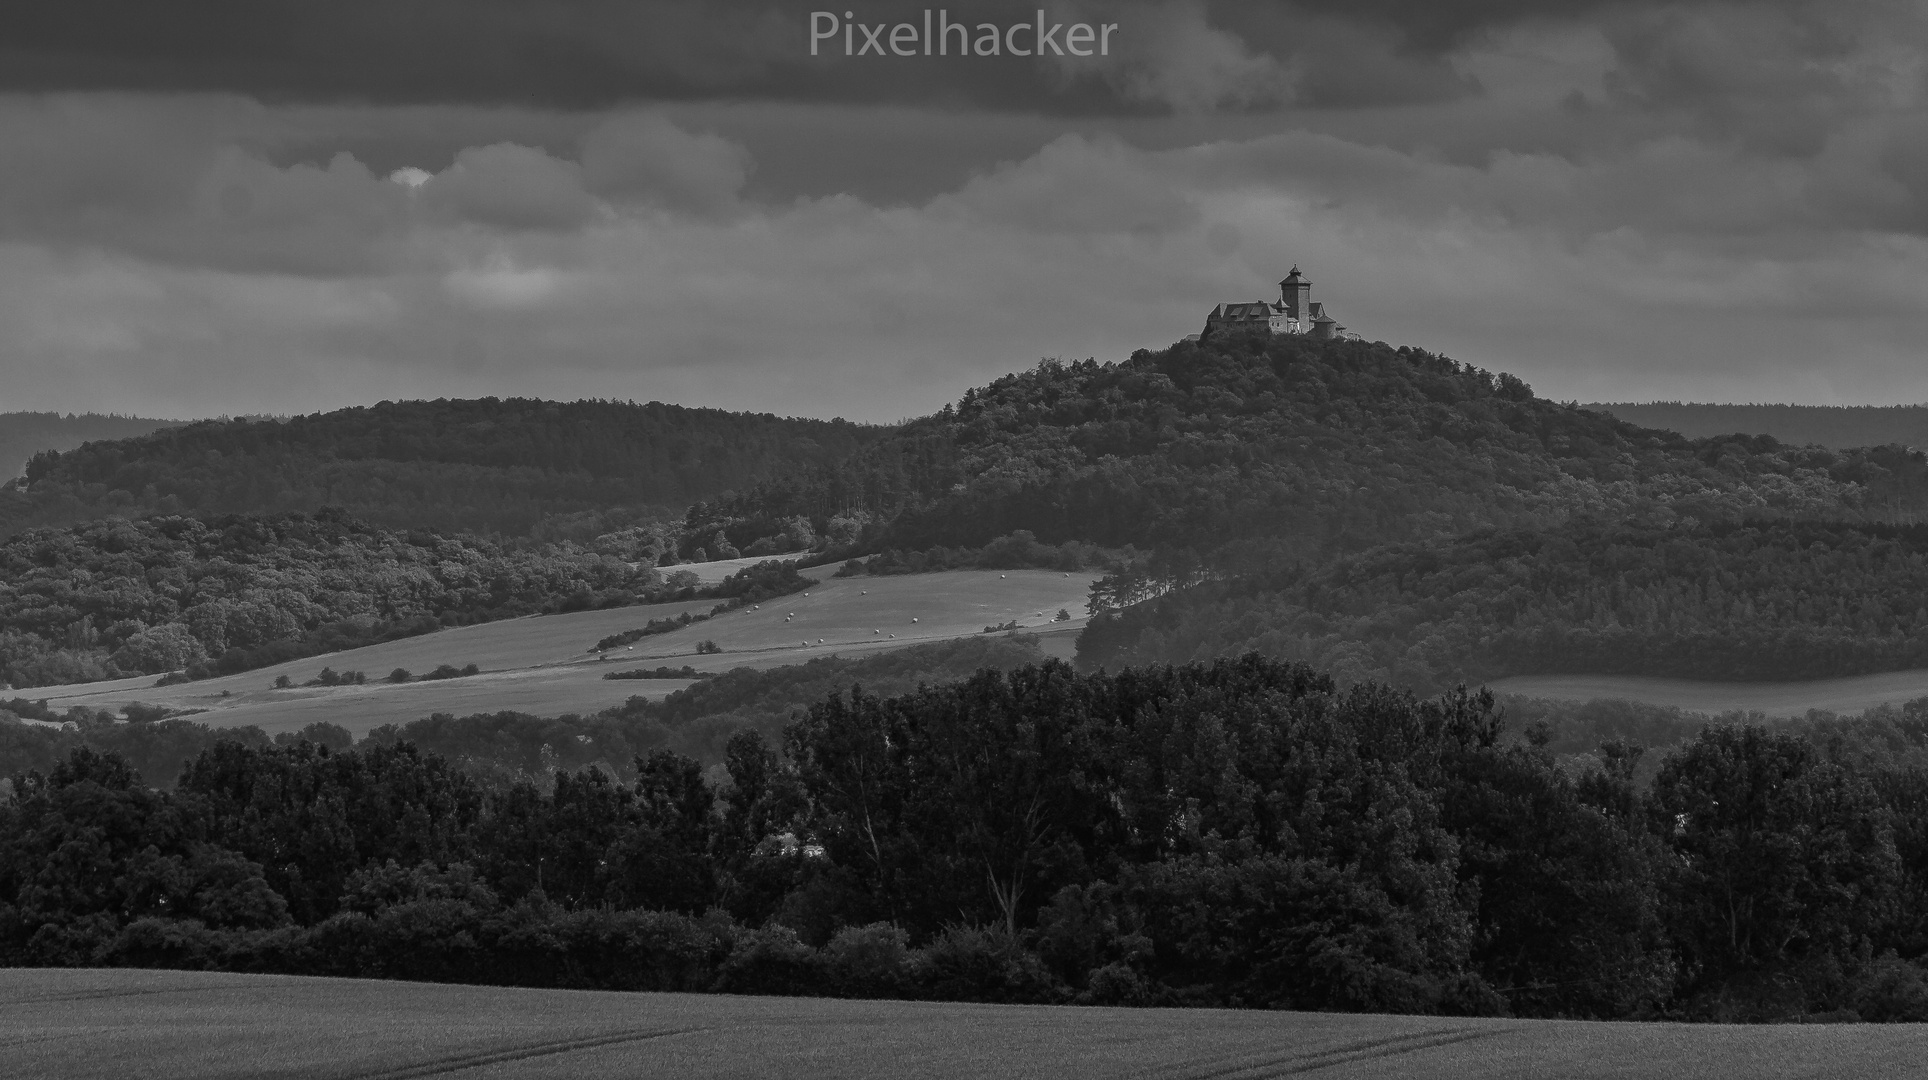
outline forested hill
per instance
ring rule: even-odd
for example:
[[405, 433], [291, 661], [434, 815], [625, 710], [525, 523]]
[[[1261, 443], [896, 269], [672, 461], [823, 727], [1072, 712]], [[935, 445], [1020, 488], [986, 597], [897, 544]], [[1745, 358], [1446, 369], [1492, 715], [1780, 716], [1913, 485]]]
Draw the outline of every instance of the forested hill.
[[1426, 691], [1516, 675], [1588, 673], [1741, 680], [1809, 679], [1928, 667], [1928, 527], [1814, 521], [1661, 526], [1577, 520], [1547, 529], [1485, 530], [1465, 536], [1388, 545], [1313, 568], [1281, 567], [1270, 572], [1207, 581], [1095, 619], [1079, 640], [1080, 663], [1110, 667], [1257, 652], [1319, 663], [1346, 681], [1379, 679]]
[[29, 459], [42, 451], [66, 451], [92, 440], [131, 438], [174, 425], [179, 421], [147, 419], [127, 416], [95, 414], [62, 414], [55, 412], [0, 412], [0, 482], [20, 475]]
[[1836, 448], [1892, 444], [1928, 447], [1928, 405], [1860, 406], [1824, 406], [1781, 404], [1718, 404], [1654, 402], [1597, 404], [1584, 406], [1642, 426], [1668, 429], [1693, 437], [1719, 436], [1737, 432], [1770, 435], [1782, 442], [1798, 445], [1815, 444]]
[[788, 470], [843, 461], [889, 430], [850, 423], [611, 401], [556, 402], [486, 399], [391, 402], [285, 419], [209, 421], [33, 458], [24, 482], [0, 494], [0, 534], [115, 515], [308, 512], [331, 505], [375, 524], [581, 540], [648, 517], [679, 514], [693, 501], [783, 475]]
[[710, 543], [719, 532], [736, 548], [778, 531], [786, 519], [862, 521], [862, 548], [976, 544], [1022, 529], [1048, 544], [1074, 540], [1157, 549], [1174, 575], [1201, 562], [1319, 559], [1395, 539], [1450, 535], [1483, 526], [1537, 526], [1582, 514], [1655, 521], [1744, 519], [1753, 516], [1908, 519], [1928, 505], [1928, 464], [1899, 447], [1839, 452], [1785, 446], [1766, 436], [1695, 440], [1535, 397], [1523, 382], [1412, 348], [1256, 334], [1182, 344], [1117, 363], [1049, 363], [966, 394], [958, 405], [895, 430], [845, 461], [691, 507], [685, 543]]

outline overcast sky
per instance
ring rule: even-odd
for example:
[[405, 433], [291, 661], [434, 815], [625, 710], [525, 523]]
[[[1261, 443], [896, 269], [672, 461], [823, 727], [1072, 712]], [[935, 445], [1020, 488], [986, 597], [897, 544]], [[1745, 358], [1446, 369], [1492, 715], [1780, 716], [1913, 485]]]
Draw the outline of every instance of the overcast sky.
[[[1639, 3], [1389, 0], [1246, 3], [1050, 0], [1047, 23], [1118, 23], [1107, 57], [843, 57], [839, 39], [810, 57], [810, 3], [607, 0], [64, 1], [9, 15], [0, 61], [0, 407], [180, 416], [308, 411], [387, 398], [498, 395], [631, 398], [881, 421], [933, 411], [971, 386], [1047, 357], [1115, 359], [1195, 333], [1214, 301], [1267, 299], [1295, 262], [1336, 317], [1360, 334], [1514, 372], [1558, 400], [1928, 402], [1928, 7], [1914, 0]], [[1036, 20], [1035, 3], [961, 2], [950, 18], [1005, 27]], [[922, 22], [923, 3], [840, 0], [864, 24]]]

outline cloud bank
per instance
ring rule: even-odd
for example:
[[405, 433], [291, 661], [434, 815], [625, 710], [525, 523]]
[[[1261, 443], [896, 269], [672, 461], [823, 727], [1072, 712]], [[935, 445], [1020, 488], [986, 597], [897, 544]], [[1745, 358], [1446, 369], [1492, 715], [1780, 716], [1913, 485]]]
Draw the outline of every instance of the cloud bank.
[[[168, 414], [302, 411], [387, 397], [507, 394], [651, 399], [882, 420], [930, 411], [969, 386], [1047, 356], [1116, 358], [1193, 333], [1214, 301], [1258, 298], [1296, 261], [1343, 322], [1369, 337], [1424, 346], [1522, 376], [1557, 398], [1928, 401], [1928, 149], [1923, 14], [1902, 3], [1230, 4], [1053, 2], [982, 9], [1143, 27], [1108, 58], [886, 69], [801, 63], [795, 9], [745, 3], [604, 5], [345, 4], [321, 25], [309, 5], [252, 4], [215, 11], [227, 32], [157, 22], [145, 7], [82, 3], [38, 14], [1, 50], [0, 141], [0, 408], [90, 408]], [[861, 14], [877, 20], [916, 6], [877, 4]]]

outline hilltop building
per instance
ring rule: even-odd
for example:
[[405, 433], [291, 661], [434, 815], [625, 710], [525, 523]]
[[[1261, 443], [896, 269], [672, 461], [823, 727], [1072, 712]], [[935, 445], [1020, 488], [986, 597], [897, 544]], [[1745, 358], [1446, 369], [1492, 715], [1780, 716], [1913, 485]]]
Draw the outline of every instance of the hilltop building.
[[1311, 284], [1295, 264], [1285, 279], [1280, 282], [1281, 298], [1277, 301], [1219, 303], [1208, 316], [1202, 336], [1208, 336], [1220, 328], [1262, 327], [1274, 334], [1297, 334], [1319, 339], [1341, 338], [1357, 340], [1359, 336], [1348, 331], [1325, 311], [1322, 302], [1311, 301]]

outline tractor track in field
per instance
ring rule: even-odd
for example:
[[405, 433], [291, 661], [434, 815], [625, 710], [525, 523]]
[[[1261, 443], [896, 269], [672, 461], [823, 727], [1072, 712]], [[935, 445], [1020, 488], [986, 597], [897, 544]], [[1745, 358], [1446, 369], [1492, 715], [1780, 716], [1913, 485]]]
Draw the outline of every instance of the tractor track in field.
[[1341, 1065], [1378, 1058], [1391, 1057], [1494, 1036], [1502, 1033], [1496, 1030], [1437, 1029], [1351, 1043], [1321, 1051], [1238, 1056], [1184, 1066], [1165, 1075], [1172, 1080], [1268, 1080], [1272, 1078], [1301, 1075]]
[[491, 1065], [516, 1062], [574, 1052], [647, 1041], [710, 1030], [704, 1027], [639, 1032], [633, 1031], [537, 1042], [486, 1051], [457, 1055], [372, 1071], [345, 1074], [340, 1080], [410, 1080], [414, 1078], [440, 1076]]
[[226, 990], [257, 990], [260, 986], [249, 982], [189, 987], [103, 988], [48, 995], [0, 998], [0, 1006], [15, 1006], [46, 1003], [97, 1000], [157, 995], [191, 993], [198, 994]]

